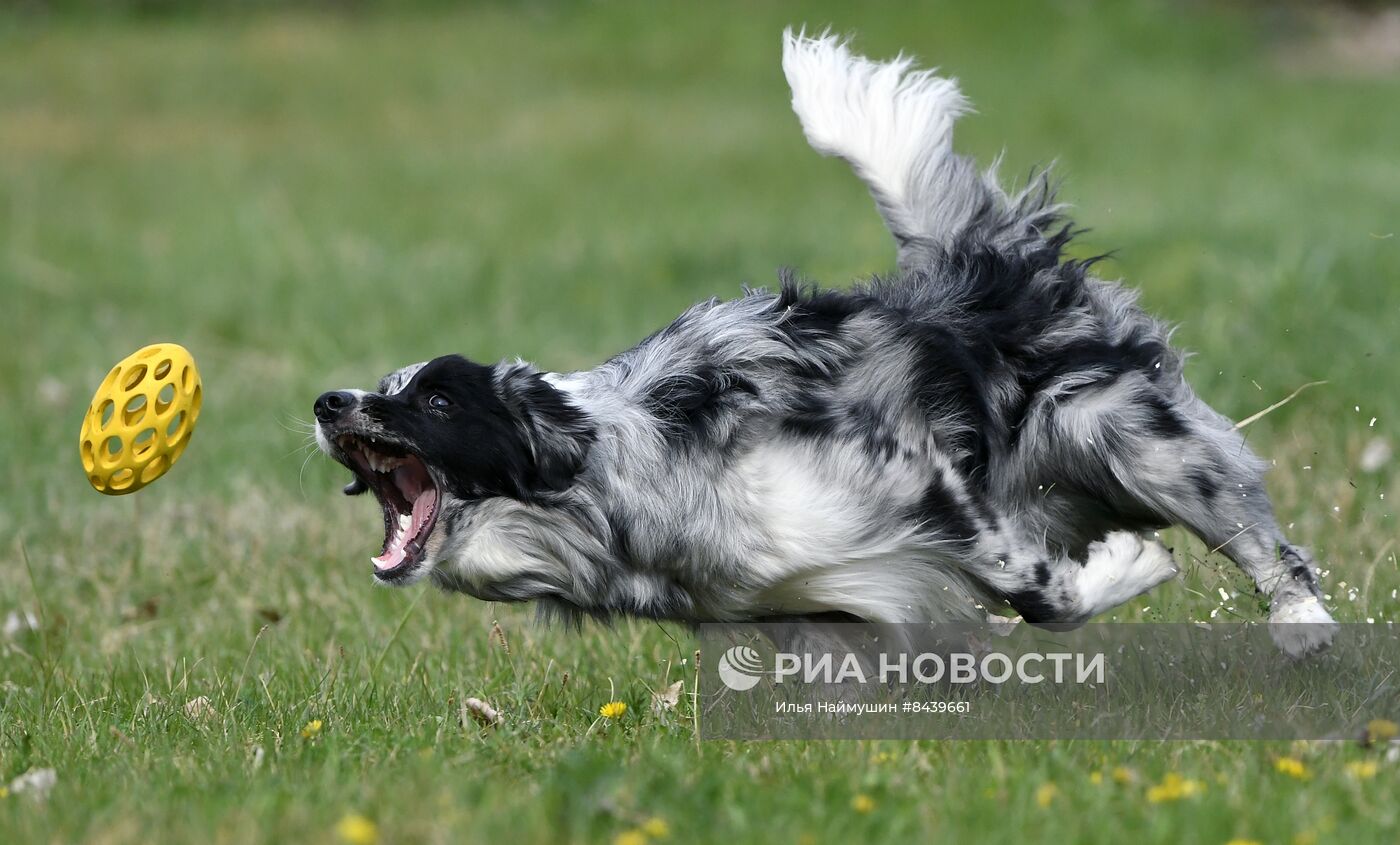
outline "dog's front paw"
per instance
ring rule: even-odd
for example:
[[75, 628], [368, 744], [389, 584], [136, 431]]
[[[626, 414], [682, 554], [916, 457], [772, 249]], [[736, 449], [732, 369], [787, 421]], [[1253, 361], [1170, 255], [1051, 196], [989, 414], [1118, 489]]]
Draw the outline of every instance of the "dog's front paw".
[[1283, 600], [1275, 600], [1269, 618], [1269, 630], [1274, 643], [1288, 656], [1295, 659], [1326, 650], [1330, 645], [1338, 629], [1337, 624], [1318, 598], [1313, 595], [1299, 598], [1293, 597]]

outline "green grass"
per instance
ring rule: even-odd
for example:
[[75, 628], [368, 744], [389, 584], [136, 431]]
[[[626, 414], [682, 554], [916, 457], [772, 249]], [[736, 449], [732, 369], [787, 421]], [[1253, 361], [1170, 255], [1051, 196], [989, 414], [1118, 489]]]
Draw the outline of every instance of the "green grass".
[[[648, 691], [693, 674], [693, 639], [681, 628], [634, 623], [574, 632], [537, 628], [529, 610], [431, 593], [372, 589], [373, 504], [339, 496], [344, 473], [301, 451], [311, 399], [324, 388], [370, 383], [389, 368], [451, 350], [488, 360], [518, 354], [555, 369], [583, 367], [630, 344], [697, 299], [771, 281], [780, 264], [835, 285], [890, 266], [893, 251], [864, 192], [843, 166], [810, 153], [787, 106], [776, 37], [786, 22], [833, 23], [875, 56], [908, 49], [958, 75], [980, 110], [960, 125], [958, 146], [988, 161], [1005, 147], [1007, 175], [1054, 158], [1084, 226], [1079, 251], [1118, 250], [1103, 272], [1129, 279], [1152, 310], [1178, 323], [1198, 391], [1222, 412], [1244, 418], [1309, 380], [1328, 380], [1249, 429], [1251, 445], [1277, 462], [1270, 484], [1282, 521], [1317, 552], [1340, 620], [1390, 622], [1397, 614], [1396, 469], [1357, 470], [1364, 444], [1394, 434], [1400, 399], [1392, 364], [1400, 332], [1399, 79], [1290, 72], [1288, 47], [1248, 15], [1173, 3], [940, 4], [914, 13], [903, 3], [801, 9], [738, 2], [668, 8], [622, 3], [343, 17], [308, 13], [122, 20], [0, 18], [0, 481], [0, 614], [25, 607], [42, 615], [42, 630], [0, 643], [0, 778], [52, 766], [60, 779], [48, 802], [0, 798], [0, 842], [328, 841], [347, 812], [372, 817], [385, 841], [607, 841], [659, 816], [675, 842], [1052, 841], [1070, 842], [1395, 841], [1397, 764], [1361, 781], [1345, 764], [1380, 757], [1354, 746], [1241, 743], [698, 743], [690, 708], [653, 716]], [[76, 452], [77, 429], [90, 392], [118, 357], [165, 338], [187, 344], [202, 366], [207, 403], [189, 451], [166, 479], [133, 497], [107, 500], [88, 489]], [[1261, 619], [1256, 601], [1232, 566], [1183, 537], [1172, 538], [1190, 557], [1184, 578], [1114, 614], [1114, 619], [1205, 619], [1227, 589], [1239, 618]], [[483, 696], [507, 714], [499, 730], [462, 729], [458, 712], [466, 696]], [[1199, 795], [1152, 804], [1147, 787], [1172, 772], [1203, 783]], [[621, 720], [599, 723], [598, 706], [616, 697], [632, 706]], [[1274, 771], [1281, 754], [1299, 755], [1309, 780]], [[188, 719], [185, 702], [207, 696], [213, 715]]]

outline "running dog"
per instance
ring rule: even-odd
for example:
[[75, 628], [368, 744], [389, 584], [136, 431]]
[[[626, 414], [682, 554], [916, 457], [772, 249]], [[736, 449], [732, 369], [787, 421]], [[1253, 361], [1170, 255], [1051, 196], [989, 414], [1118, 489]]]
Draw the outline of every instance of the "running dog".
[[1234, 560], [1270, 598], [1274, 638], [1291, 655], [1323, 649], [1334, 631], [1309, 553], [1283, 537], [1262, 482], [1266, 467], [1230, 423], [1193, 393], [1166, 324], [1141, 311], [1131, 290], [1093, 277], [1091, 264], [1064, 255], [1073, 232], [1044, 172], [1013, 193], [951, 149], [953, 125], [968, 107], [955, 82], [915, 68], [905, 56], [880, 64], [850, 53], [845, 40], [785, 32], [782, 63], [805, 136], [818, 152], [846, 160], [868, 187], [898, 247], [898, 272], [840, 291], [807, 286], [784, 274], [777, 289], [699, 303], [636, 346], [588, 371], [555, 374], [518, 361], [483, 365], [452, 354], [390, 373], [373, 392], [337, 389], [314, 401], [318, 445], [355, 475], [346, 493], [371, 491], [382, 507], [386, 540], [372, 564], [378, 581], [401, 585], [424, 579], [487, 601], [537, 601], [550, 616], [607, 618], [620, 614], [693, 623], [821, 616], [884, 622], [956, 621], [1014, 612], [1030, 623], [1080, 623], [1175, 577], [1178, 567], [1151, 531], [1180, 524]]

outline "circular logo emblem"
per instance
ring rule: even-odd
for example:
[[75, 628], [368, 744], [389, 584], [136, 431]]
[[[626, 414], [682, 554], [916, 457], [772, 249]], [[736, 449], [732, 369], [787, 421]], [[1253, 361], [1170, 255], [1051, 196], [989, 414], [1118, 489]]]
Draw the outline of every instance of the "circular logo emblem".
[[737, 645], [726, 650], [719, 659], [717, 669], [721, 681], [729, 688], [736, 691], [746, 691], [756, 686], [765, 672], [762, 659], [756, 650], [746, 645]]

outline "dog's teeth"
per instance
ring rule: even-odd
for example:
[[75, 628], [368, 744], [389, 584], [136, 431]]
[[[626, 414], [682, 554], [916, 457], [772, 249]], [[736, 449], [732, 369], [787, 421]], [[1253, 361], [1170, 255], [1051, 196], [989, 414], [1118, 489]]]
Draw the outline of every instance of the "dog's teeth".
[[411, 526], [412, 520], [411, 516], [407, 514], [400, 514], [399, 519], [399, 526], [401, 530], [406, 530]]

